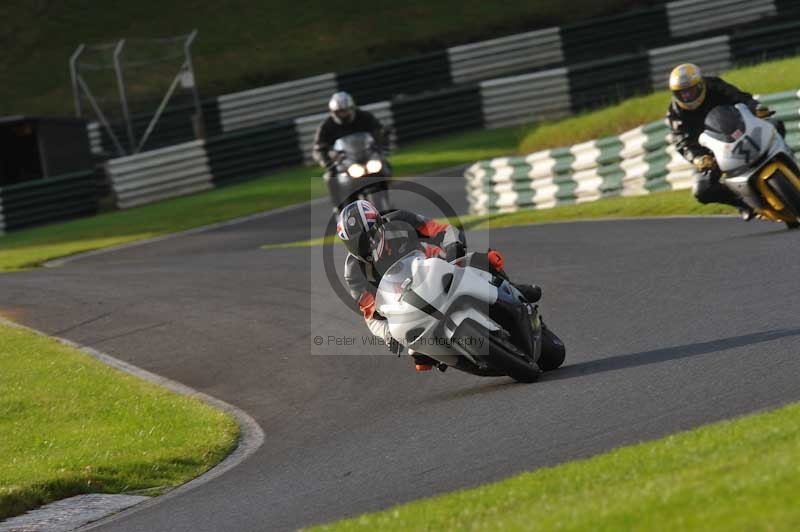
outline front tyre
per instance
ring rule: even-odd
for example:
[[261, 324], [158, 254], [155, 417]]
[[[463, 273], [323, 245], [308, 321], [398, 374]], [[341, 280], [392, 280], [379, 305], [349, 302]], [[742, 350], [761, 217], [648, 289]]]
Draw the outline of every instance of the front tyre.
[[530, 383], [535, 382], [541, 373], [539, 367], [520, 352], [501, 330], [497, 333], [490, 331], [474, 320], [466, 319], [458, 326], [453, 338], [472, 339], [461, 343], [464, 345], [475, 345], [475, 340], [485, 339], [486, 344], [481, 347], [477, 353], [472, 353], [477, 359], [488, 367], [502, 374], [507, 375], [519, 382]]
[[[800, 216], [800, 194], [782, 172], [776, 172], [766, 180], [767, 185], [771, 188], [773, 192], [784, 205], [786, 210], [795, 217]], [[791, 229], [795, 228], [789, 225], [794, 222], [786, 222], [787, 226]]]
[[541, 354], [538, 361], [538, 365], [542, 371], [551, 371], [560, 367], [564, 362], [566, 353], [564, 344], [559, 337], [542, 323], [542, 341]]

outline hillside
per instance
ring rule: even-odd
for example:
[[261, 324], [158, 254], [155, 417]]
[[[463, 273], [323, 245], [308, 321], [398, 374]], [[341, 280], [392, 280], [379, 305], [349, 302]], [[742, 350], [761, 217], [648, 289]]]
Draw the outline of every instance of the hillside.
[[[556, 26], [588, 18], [663, 3], [663, 0], [578, 0], [556, 3], [543, 0], [507, 0], [499, 10], [497, 4], [472, 0], [454, 0], [393, 2], [386, 0], [351, 2], [347, 9], [336, 3], [271, 1], [267, 2], [190, 0], [159, 2], [152, 0], [91, 2], [87, 0], [60, 2], [53, 0], [8, 0], [0, 4], [0, 19], [5, 23], [0, 30], [0, 80], [0, 116], [14, 114], [71, 114], [73, 109], [68, 60], [80, 43], [95, 44], [126, 38], [145, 38], [184, 34], [196, 28], [200, 33], [193, 49], [195, 67], [202, 96], [211, 96], [325, 72], [342, 71], [377, 62], [409, 56], [428, 51], [532, 29]], [[159, 85], [153, 92], [159, 98], [167, 86]], [[132, 73], [127, 81], [136, 84]]]

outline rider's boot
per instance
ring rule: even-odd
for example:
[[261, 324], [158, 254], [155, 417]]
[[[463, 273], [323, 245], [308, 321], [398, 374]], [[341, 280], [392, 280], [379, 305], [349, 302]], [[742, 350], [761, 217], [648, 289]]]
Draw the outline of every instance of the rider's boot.
[[755, 216], [755, 212], [753, 209], [748, 207], [749, 208], [739, 208], [739, 214], [743, 221], [748, 221], [752, 220]]
[[745, 221], [749, 221], [753, 219], [756, 214], [753, 208], [751, 207], [742, 200], [739, 200], [736, 206], [739, 212], [741, 219]]
[[535, 303], [540, 300], [542, 293], [541, 288], [537, 285], [524, 284], [512, 283], [512, 285], [518, 289], [528, 301], [530, 303]]
[[528, 301], [530, 303], [534, 303], [540, 300], [542, 293], [541, 288], [537, 285], [524, 284], [511, 282], [509, 277], [504, 269], [504, 257], [500, 252], [490, 249], [487, 254], [487, 258], [489, 263], [499, 275], [505, 279], [518, 289]]

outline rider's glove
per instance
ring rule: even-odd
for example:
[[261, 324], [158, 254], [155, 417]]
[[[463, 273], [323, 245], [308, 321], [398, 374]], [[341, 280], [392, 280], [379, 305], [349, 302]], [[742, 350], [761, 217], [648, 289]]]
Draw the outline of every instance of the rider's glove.
[[696, 157], [692, 160], [692, 164], [694, 165], [698, 172], [703, 173], [709, 172], [716, 167], [716, 162], [713, 155], [709, 154], [705, 154]]
[[444, 247], [445, 256], [445, 260], [449, 262], [453, 261], [464, 256], [465, 254], [465, 246], [460, 242], [454, 242]]
[[762, 104], [758, 104], [755, 109], [755, 115], [759, 118], [766, 118], [774, 114], [774, 111], [771, 110], [766, 106]]
[[502, 254], [496, 250], [489, 249], [487, 256], [489, 262], [496, 271], [501, 272], [504, 270], [504, 258]]

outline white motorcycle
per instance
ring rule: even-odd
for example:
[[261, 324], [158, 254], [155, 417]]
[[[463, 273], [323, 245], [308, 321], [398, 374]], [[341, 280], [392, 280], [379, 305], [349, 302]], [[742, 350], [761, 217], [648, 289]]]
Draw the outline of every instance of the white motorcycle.
[[699, 136], [699, 143], [712, 151], [722, 174], [720, 181], [745, 201], [760, 217], [777, 222], [783, 222], [792, 230], [800, 226], [800, 171], [791, 150], [771, 122], [755, 117], [745, 104], [716, 106], [705, 118], [705, 131]]
[[520, 382], [534, 382], [542, 372], [559, 368], [565, 359], [565, 348], [560, 339], [544, 325], [537, 305], [531, 303], [507, 280], [497, 274], [472, 265], [474, 253], [450, 263], [440, 258], [427, 258], [423, 251], [413, 249], [391, 265], [381, 279], [376, 296], [376, 310], [387, 319], [391, 336], [417, 354], [423, 354], [434, 360], [441, 371], [451, 367], [479, 376], [509, 376]]

